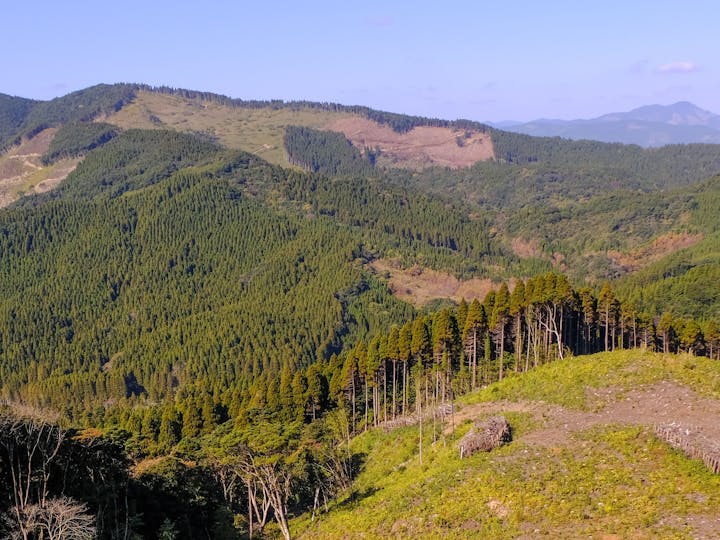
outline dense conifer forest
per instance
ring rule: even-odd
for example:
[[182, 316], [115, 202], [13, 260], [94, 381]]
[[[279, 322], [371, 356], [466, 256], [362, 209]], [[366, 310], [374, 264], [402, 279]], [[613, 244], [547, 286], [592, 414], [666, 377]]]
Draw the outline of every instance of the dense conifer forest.
[[[357, 113], [405, 133], [419, 124], [489, 131], [497, 159], [458, 170], [435, 168], [415, 171], [377, 167], [375, 149], [354, 147], [342, 134], [296, 126], [286, 128], [284, 143], [292, 169], [274, 166], [253, 155], [223, 147], [207, 134], [120, 128], [98, 121], [133, 100], [138, 85], [101, 85], [45, 103], [0, 96], [0, 143], [10, 145], [52, 126], [59, 128], [43, 158], [45, 165], [70, 156], [83, 160], [54, 191], [22, 198], [0, 213], [0, 486], [1, 526], [26, 538], [51, 538], [58, 515], [71, 516], [79, 538], [235, 538], [261, 535], [266, 527], [289, 539], [289, 517], [318, 509], [351, 485], [363, 458], [350, 451], [349, 440], [359, 433], [411, 417], [434, 419], [462, 395], [552, 362], [570, 362], [579, 355], [633, 348], [720, 358], [720, 262], [718, 220], [720, 149], [711, 145], [674, 146], [657, 149], [536, 138], [500, 132], [475, 123], [437, 121], [330, 104], [237, 101], [215, 95], [161, 88], [153, 91], [240, 107], [306, 107]], [[482, 299], [417, 308], [398, 299], [367, 263], [380, 259], [493, 280], [494, 288]], [[601, 252], [640, 249], [660, 235], [683, 233], [698, 240], [635, 271], [600, 259]], [[529, 258], [512, 249], [511, 238], [542, 238]]]

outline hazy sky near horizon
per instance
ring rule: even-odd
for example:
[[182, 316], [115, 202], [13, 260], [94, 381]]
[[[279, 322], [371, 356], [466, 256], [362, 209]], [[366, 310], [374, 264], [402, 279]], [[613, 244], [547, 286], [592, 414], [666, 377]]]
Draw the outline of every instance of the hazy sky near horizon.
[[350, 3], [327, 1], [245, 1], [125, 0], [121, 2], [30, 0], [3, 5], [1, 93], [45, 100], [102, 82], [135, 82], [216, 92], [237, 98], [327, 101], [432, 117], [496, 121], [544, 118], [587, 118], [655, 103], [666, 104], [684, 100], [720, 114], [720, 2], [687, 0], [525, 1], [365, 1]]

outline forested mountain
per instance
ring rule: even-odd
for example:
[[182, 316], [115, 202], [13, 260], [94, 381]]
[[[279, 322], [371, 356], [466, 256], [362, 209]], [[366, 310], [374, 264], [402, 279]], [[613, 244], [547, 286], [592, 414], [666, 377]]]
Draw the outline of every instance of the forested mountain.
[[40, 102], [0, 95], [0, 134], [5, 135], [0, 141], [0, 146], [7, 145], [19, 140], [19, 137], [31, 137], [46, 128], [57, 126], [74, 121], [89, 121], [103, 114], [107, 114], [120, 109], [133, 98], [135, 85], [98, 85], [48, 101]]
[[37, 104], [37, 102], [27, 99], [0, 94], [0, 148], [3, 148], [9, 141], [13, 140], [23, 124], [28, 115]]
[[[101, 538], [210, 538], [234, 538], [264, 530], [290, 537], [288, 517], [307, 511], [349, 489], [362, 457], [350, 450], [349, 438], [382, 423], [422, 419], [481, 386], [587, 353], [632, 348], [717, 357], [720, 351], [719, 236], [720, 145], [678, 145], [656, 149], [515, 135], [470, 122], [425, 119], [331, 104], [239, 101], [211, 94], [134, 85], [100, 85], [46, 103], [0, 96], [0, 132], [11, 149], [45, 136], [36, 168], [71, 159], [75, 169], [53, 190], [20, 198], [0, 212], [0, 396], [7, 407], [0, 415], [0, 474], [12, 488], [0, 496], [6, 530], [20, 525], [37, 538], [54, 505], [70, 504], [77, 515], [90, 516]], [[386, 158], [403, 146], [359, 145], [343, 131], [332, 130], [337, 118], [375, 122], [405, 138], [419, 128], [440, 130], [443, 159], [467, 146], [492, 144], [492, 158], [463, 168], [416, 160], [412, 169]], [[416, 307], [399, 300], [373, 261], [387, 261], [407, 271], [487, 280], [490, 292], [456, 304], [439, 294], [434, 304]], [[244, 149], [252, 137], [238, 135], [236, 120], [254, 134], [273, 133], [266, 146], [282, 145], [271, 163]], [[49, 471], [46, 475], [13, 476], [16, 467]], [[111, 478], [112, 493], [92, 484], [98, 476]], [[30, 495], [18, 500], [18, 477]], [[34, 440], [43, 440], [42, 455], [32, 453]], [[72, 478], [73, 489], [65, 489], [59, 478]], [[174, 111], [187, 112], [178, 123]]]

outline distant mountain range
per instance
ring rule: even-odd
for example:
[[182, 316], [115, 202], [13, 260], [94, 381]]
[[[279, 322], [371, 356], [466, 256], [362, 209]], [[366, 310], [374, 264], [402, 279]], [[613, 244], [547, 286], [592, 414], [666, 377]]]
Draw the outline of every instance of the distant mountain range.
[[570, 139], [583, 139], [630, 144], [635, 144], [646, 147], [655, 147], [671, 144], [696, 143], [720, 143], [720, 116], [684, 101], [669, 105], [652, 105], [640, 107], [627, 112], [610, 113], [593, 119], [561, 120], [557, 119], [540, 119], [525, 123], [513, 122], [500, 122], [492, 125], [504, 130], [536, 136], [557, 136]]

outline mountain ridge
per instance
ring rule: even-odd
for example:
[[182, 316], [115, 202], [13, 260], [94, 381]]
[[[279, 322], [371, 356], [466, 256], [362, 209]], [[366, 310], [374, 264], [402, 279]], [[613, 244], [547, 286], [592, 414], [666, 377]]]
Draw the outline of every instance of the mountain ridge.
[[[52, 467], [25, 465], [31, 493], [75, 497], [97, 521], [97, 538], [178, 538], [291, 537], [290, 530], [309, 536], [514, 537], [543, 533], [558, 538], [645, 530], [654, 536], [686, 531], [685, 521], [720, 500], [719, 485], [711, 471], [677, 453], [648, 428], [656, 416], [639, 417], [628, 396], [675, 413], [684, 395], [694, 415], [718, 411], [720, 330], [720, 145], [675, 145], [658, 149], [515, 134], [486, 127], [322, 104], [246, 103], [208, 93], [98, 86], [46, 103], [13, 102], [9, 141], [21, 140], [0, 161], [0, 171], [27, 194], [56, 166], [54, 190], [22, 196], [0, 211], [0, 402], [57, 414], [68, 426], [90, 428], [69, 440]], [[398, 160], [400, 153], [332, 128], [340, 117], [369, 123], [396, 143], [412, 146], [417, 131], [444, 135], [443, 143], [458, 152], [492, 141], [493, 158], [454, 168], [433, 160]], [[0, 406], [0, 487], [0, 536], [22, 520], [12, 488], [13, 456], [32, 456], [34, 423], [5, 414]], [[459, 459], [455, 442], [484, 411], [506, 415], [517, 439], [492, 452]], [[388, 432], [375, 428], [416, 416], [429, 422]], [[456, 415], [435, 416], [461, 396], [466, 407]], [[607, 425], [624, 412], [629, 425]], [[696, 420], [686, 413], [669, 420]], [[540, 438], [554, 447], [532, 444]]]
[[566, 120], [544, 118], [522, 123], [508, 121], [494, 124], [509, 131], [537, 136], [557, 136], [576, 140], [583, 139], [630, 144], [637, 144], [644, 147], [655, 147], [671, 144], [720, 143], [720, 116], [686, 101], [680, 101], [670, 105], [649, 105], [636, 108], [626, 112], [616, 112], [605, 114], [595, 118]]

